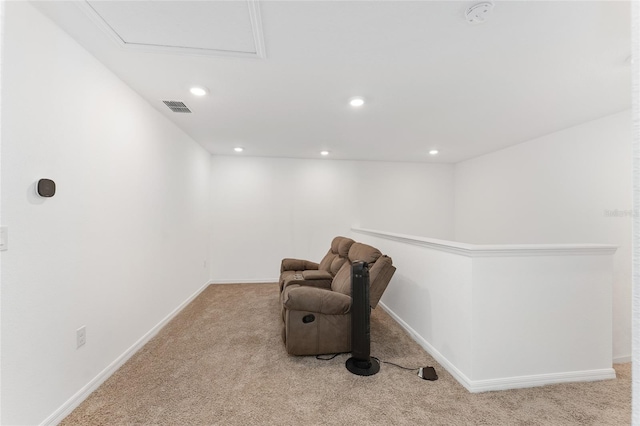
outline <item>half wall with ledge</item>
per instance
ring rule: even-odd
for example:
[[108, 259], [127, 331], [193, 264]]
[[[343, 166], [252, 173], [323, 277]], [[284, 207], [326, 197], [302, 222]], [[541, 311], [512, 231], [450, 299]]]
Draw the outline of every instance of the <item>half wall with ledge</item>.
[[378, 248], [392, 258], [397, 270], [380, 304], [427, 351], [470, 392], [511, 389], [556, 383], [612, 379], [616, 377], [612, 364], [612, 304], [613, 258], [617, 246], [605, 244], [555, 244], [479, 245], [440, 240], [353, 227], [351, 237]]

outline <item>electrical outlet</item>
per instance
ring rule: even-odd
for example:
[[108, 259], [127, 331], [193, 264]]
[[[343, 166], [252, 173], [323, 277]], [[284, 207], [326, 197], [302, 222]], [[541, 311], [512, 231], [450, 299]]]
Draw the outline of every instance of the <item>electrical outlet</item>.
[[77, 349], [84, 345], [86, 344], [86, 326], [83, 326], [76, 330]]

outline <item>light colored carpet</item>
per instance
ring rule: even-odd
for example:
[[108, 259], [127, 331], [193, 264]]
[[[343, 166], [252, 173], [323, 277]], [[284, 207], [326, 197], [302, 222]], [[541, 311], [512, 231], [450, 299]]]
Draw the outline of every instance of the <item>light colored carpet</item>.
[[372, 355], [407, 366], [434, 365], [440, 378], [434, 382], [421, 380], [415, 373], [384, 364], [377, 375], [369, 377], [354, 376], [345, 369], [346, 353], [330, 361], [321, 361], [311, 357], [293, 357], [286, 354], [280, 335], [280, 316], [277, 284], [211, 285], [72, 413], [63, 421], [63, 425], [338, 425], [348, 424], [399, 425], [625, 425], [631, 422], [631, 364], [615, 365], [618, 379], [598, 382], [554, 385], [528, 389], [470, 394], [427, 354], [380, 307], [372, 313]]

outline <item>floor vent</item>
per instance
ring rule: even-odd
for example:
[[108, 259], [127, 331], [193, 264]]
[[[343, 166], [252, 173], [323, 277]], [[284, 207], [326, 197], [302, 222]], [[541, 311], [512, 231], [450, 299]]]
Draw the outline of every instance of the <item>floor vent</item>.
[[163, 101], [164, 104], [172, 111], [176, 113], [190, 113], [192, 112], [183, 102], [179, 101]]

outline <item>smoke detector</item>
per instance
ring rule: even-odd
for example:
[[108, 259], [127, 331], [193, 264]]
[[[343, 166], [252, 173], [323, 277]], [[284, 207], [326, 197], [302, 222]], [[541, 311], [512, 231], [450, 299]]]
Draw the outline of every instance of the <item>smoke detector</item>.
[[470, 7], [466, 10], [465, 15], [467, 22], [474, 24], [483, 23], [488, 16], [492, 11], [494, 7], [493, 3], [487, 2], [483, 3], [480, 3]]

